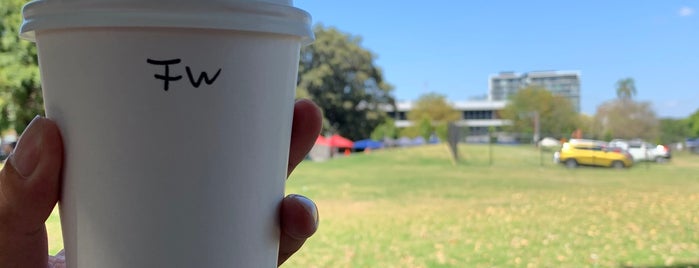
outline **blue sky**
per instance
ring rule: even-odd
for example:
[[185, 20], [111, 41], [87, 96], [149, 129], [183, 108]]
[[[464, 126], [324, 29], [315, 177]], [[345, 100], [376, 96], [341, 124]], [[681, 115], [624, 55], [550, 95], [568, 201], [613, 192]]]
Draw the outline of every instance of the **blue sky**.
[[346, 33], [362, 36], [363, 46], [377, 55], [376, 64], [384, 70], [385, 79], [395, 87], [394, 94], [398, 100], [413, 100], [427, 92], [437, 92], [456, 102], [487, 94], [489, 75], [505, 71], [525, 72], [541, 70], [573, 70], [581, 72], [581, 100], [583, 113], [592, 114], [601, 103], [615, 98], [615, 82], [621, 78], [632, 77], [636, 80], [637, 100], [651, 102], [659, 117], [684, 118], [699, 109], [699, 9], [699, 0], [555, 1], [532, 0], [528, 1], [447, 1], [443, 0], [421, 1], [358, 0], [352, 1], [308, 0], [295, 0], [294, 5], [312, 14], [314, 22], [335, 27]]

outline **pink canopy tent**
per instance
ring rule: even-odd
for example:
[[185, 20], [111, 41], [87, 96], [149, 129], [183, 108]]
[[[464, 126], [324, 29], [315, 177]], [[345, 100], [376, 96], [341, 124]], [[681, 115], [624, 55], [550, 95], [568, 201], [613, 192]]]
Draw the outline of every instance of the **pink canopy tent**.
[[330, 146], [328, 147], [347, 148], [352, 148], [354, 144], [351, 140], [345, 138], [337, 134], [335, 134], [330, 137], [326, 138], [321, 135], [320, 134], [316, 140], [315, 144], [319, 145]]
[[328, 138], [328, 141], [331, 147], [348, 148], [352, 148], [354, 144], [351, 140], [345, 138], [337, 134], [335, 134]]
[[329, 140], [324, 137], [325, 136], [319, 135], [316, 140], [315, 143], [316, 145], [329, 146], [330, 146], [329, 142], [327, 141]]

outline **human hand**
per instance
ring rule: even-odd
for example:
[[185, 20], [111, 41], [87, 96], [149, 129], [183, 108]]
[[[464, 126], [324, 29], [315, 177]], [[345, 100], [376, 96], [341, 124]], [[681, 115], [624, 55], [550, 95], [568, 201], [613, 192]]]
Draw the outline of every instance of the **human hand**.
[[[281, 234], [278, 261], [279, 266], [298, 250], [310, 236], [314, 234], [318, 227], [318, 213], [316, 205], [309, 199], [305, 197], [291, 194], [282, 200], [280, 216], [281, 222]], [[302, 161], [313, 146], [320, 132], [322, 123], [322, 116], [320, 110], [314, 103], [309, 100], [300, 100], [295, 103], [294, 111], [287, 176], [291, 173], [298, 164]]]
[[[19, 267], [23, 268], [42, 267], [64, 267], [63, 254], [48, 257], [48, 246], [45, 222], [56, 204], [59, 194], [61, 169], [63, 158], [63, 144], [58, 128], [50, 119], [37, 117], [29, 125], [0, 173], [0, 266], [10, 268]], [[315, 204], [307, 198], [296, 195], [290, 195], [283, 199], [280, 212], [281, 230], [278, 264], [280, 265], [299, 249], [316, 230], [318, 225], [318, 213]], [[300, 100], [295, 103], [288, 169], [288, 174], [301, 162], [314, 143], [320, 130], [321, 122], [320, 110], [309, 100]]]

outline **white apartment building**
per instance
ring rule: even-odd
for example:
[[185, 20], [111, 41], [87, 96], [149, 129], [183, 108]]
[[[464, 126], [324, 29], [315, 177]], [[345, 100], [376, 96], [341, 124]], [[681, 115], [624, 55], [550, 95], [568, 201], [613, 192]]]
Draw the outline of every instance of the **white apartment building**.
[[[491, 126], [497, 129], [510, 123], [502, 118], [500, 114], [506, 105], [506, 101], [490, 101], [484, 100], [482, 101], [463, 101], [451, 102], [452, 107], [461, 113], [461, 119], [454, 124], [463, 127], [468, 127], [468, 133], [471, 135], [486, 134]], [[391, 107], [387, 108], [387, 112], [390, 117], [394, 119], [397, 127], [407, 127], [412, 125], [412, 122], [407, 119], [407, 114], [413, 107], [413, 101], [401, 101], [396, 103], [396, 112]]]

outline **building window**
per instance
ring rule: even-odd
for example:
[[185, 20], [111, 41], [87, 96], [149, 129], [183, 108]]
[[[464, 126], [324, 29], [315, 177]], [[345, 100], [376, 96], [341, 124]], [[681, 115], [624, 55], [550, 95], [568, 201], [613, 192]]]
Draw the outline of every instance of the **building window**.
[[387, 115], [391, 118], [395, 120], [407, 120], [406, 112], [402, 111], [397, 112], [393, 111], [389, 111], [391, 112], [387, 112]]
[[463, 118], [467, 120], [477, 120], [494, 119], [493, 115], [494, 115], [493, 111], [489, 110], [477, 110], [475, 111], [464, 111], [463, 114]]

